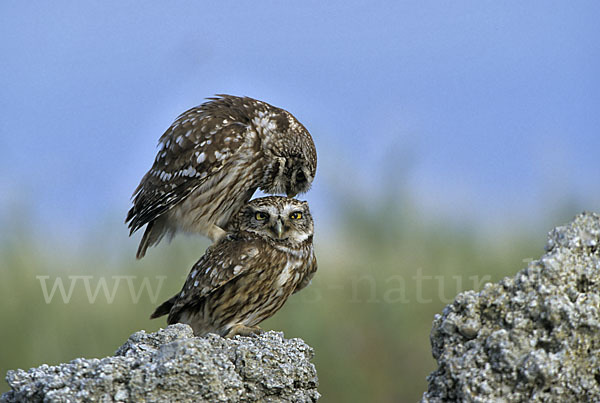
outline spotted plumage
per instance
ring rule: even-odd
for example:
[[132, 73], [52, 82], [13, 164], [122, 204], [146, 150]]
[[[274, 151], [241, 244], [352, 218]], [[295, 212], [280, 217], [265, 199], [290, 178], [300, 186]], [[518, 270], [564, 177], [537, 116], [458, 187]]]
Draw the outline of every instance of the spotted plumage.
[[225, 234], [224, 228], [230, 219], [252, 196], [258, 188], [268, 194], [285, 194], [292, 197], [309, 189], [316, 173], [317, 156], [313, 141], [308, 131], [287, 111], [251, 98], [226, 95], [220, 95], [181, 114], [159, 140], [159, 149], [152, 168], [145, 174], [133, 195], [133, 206], [128, 213], [126, 220], [129, 224], [130, 234], [147, 225], [138, 249], [137, 258], [143, 257], [148, 247], [156, 244], [167, 234], [170, 238], [180, 231], [203, 234], [215, 241]]
[[285, 197], [271, 196], [253, 200], [246, 204], [230, 222], [227, 229], [227, 235], [211, 246], [204, 255], [193, 267], [181, 291], [156, 309], [151, 318], [168, 315], [167, 323], [188, 323], [193, 329], [195, 334], [200, 336], [210, 332], [230, 337], [236, 334], [245, 335], [259, 331], [257, 325], [280, 309], [289, 296], [307, 286], [318, 268], [313, 248], [313, 223], [307, 203]]

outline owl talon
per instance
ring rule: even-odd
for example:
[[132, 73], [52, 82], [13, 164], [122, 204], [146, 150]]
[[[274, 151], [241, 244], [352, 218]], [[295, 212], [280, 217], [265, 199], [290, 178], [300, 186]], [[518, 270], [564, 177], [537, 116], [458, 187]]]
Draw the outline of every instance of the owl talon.
[[221, 239], [226, 235], [226, 231], [224, 230], [220, 227], [216, 225], [213, 225], [208, 234], [209, 238], [215, 243], [219, 241]]
[[233, 326], [224, 337], [231, 338], [236, 335], [248, 337], [252, 336], [255, 337], [259, 334], [265, 332], [258, 326], [254, 326], [250, 327], [238, 324]]

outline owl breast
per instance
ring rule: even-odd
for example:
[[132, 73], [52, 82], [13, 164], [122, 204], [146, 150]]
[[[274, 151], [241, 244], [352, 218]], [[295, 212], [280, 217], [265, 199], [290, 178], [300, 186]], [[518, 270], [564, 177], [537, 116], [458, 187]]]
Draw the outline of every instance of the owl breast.
[[[246, 326], [254, 326], [271, 316], [279, 310], [308, 272], [308, 267], [305, 263], [310, 250], [306, 249], [299, 256], [287, 255], [280, 252], [275, 252], [281, 256], [272, 256], [266, 263], [263, 267], [253, 269], [229, 283], [227, 287], [221, 287], [204, 300], [204, 306], [197, 312], [204, 318], [189, 321], [203, 327], [193, 329], [198, 334], [203, 334], [209, 332], [216, 332], [225, 335], [231, 327], [237, 324], [242, 324]], [[268, 265], [268, 261], [274, 262], [286, 262], [279, 265]]]

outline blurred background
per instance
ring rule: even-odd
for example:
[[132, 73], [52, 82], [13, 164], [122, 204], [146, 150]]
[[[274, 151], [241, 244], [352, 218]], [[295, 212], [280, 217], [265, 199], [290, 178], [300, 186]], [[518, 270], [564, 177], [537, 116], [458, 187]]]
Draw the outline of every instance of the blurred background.
[[[109, 356], [136, 330], [152, 331], [165, 326], [165, 320], [147, 320], [154, 307], [179, 290], [190, 268], [208, 245], [201, 237], [177, 237], [171, 245], [161, 244], [139, 262], [134, 257], [141, 233], [130, 238], [123, 222], [135, 187], [155, 158], [157, 140], [178, 114], [217, 93], [251, 96], [291, 111], [312, 133], [319, 153], [318, 173], [312, 190], [307, 195], [316, 223], [316, 245], [320, 268], [313, 285], [295, 296], [262, 328], [284, 331], [287, 337], [301, 337], [314, 347], [323, 401], [415, 402], [427, 388], [426, 375], [436, 367], [428, 344], [432, 319], [458, 293], [517, 272], [542, 254], [547, 231], [583, 210], [600, 211], [599, 163], [600, 91], [600, 3], [552, 1], [514, 2], [470, 1], [274, 2], [181, 2], [93, 1], [7, 2], [0, 3], [0, 249], [0, 372], [87, 357]], [[0, 393], [9, 387], [0, 382]]]

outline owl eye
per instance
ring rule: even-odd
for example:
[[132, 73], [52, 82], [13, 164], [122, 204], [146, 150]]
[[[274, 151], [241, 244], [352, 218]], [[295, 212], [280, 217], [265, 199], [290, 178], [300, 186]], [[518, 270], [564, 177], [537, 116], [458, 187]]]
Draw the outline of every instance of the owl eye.
[[255, 219], [259, 221], [263, 221], [267, 219], [269, 216], [267, 213], [259, 211], [258, 211], [256, 212], [255, 213]]
[[300, 220], [302, 217], [302, 213], [298, 211], [291, 213], [289, 217], [293, 220]]

